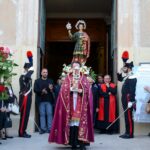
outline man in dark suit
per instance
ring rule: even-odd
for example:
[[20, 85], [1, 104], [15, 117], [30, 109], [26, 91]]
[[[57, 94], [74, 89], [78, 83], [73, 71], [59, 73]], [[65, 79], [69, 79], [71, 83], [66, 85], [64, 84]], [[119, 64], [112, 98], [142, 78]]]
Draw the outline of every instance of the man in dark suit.
[[[40, 134], [47, 133], [45, 132], [49, 133], [51, 129], [52, 122], [53, 110], [53, 105], [55, 98], [53, 83], [54, 82], [50, 79], [48, 79], [48, 70], [45, 68], [43, 68], [41, 72], [41, 75], [42, 77], [36, 80], [35, 79], [34, 87], [34, 91], [36, 94], [36, 100], [38, 105], [40, 117], [40, 127], [41, 129]], [[47, 120], [46, 122], [46, 118], [47, 116]]]

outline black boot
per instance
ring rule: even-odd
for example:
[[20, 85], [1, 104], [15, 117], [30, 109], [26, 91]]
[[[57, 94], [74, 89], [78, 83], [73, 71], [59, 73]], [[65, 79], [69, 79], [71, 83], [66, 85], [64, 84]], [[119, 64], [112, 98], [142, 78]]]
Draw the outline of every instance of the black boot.
[[72, 150], [76, 150], [77, 148], [77, 146], [72, 146]]
[[30, 135], [25, 132], [24, 134], [20, 135], [19, 136], [19, 137], [26, 138], [31, 138], [31, 135]]
[[86, 150], [85, 144], [82, 142], [80, 145], [80, 150]]

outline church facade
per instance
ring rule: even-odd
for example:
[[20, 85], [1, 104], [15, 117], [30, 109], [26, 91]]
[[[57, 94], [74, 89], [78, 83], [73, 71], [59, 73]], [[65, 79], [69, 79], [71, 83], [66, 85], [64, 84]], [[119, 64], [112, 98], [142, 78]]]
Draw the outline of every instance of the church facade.
[[[33, 81], [40, 76], [40, 69], [44, 66], [48, 67], [50, 64], [54, 64], [55, 60], [48, 62], [48, 58], [56, 57], [56, 54], [46, 51], [48, 48], [51, 52], [50, 46], [54, 44], [54, 48], [58, 48], [55, 43], [64, 44], [68, 44], [64, 48], [70, 47], [69, 45], [67, 32], [63, 23], [65, 23], [70, 20], [73, 22], [81, 18], [87, 20], [87, 29], [89, 24], [89, 31], [91, 39], [93, 43], [93, 48], [95, 47], [95, 52], [99, 54], [98, 61], [93, 62], [97, 64], [97, 72], [110, 73], [118, 86], [118, 101], [119, 103], [118, 108], [119, 112], [122, 112], [121, 100], [121, 84], [116, 79], [116, 74], [122, 66], [121, 54], [124, 50], [128, 50], [131, 59], [137, 67], [141, 63], [145, 63], [150, 62], [150, 55], [149, 51], [150, 45], [150, 19], [148, 15], [150, 14], [150, 0], [143, 0], [145, 1], [137, 0], [107, 0], [99, 2], [99, 0], [94, 0], [92, 5], [87, 3], [83, 0], [83, 3], [77, 0], [77, 4], [71, 4], [67, 0], [63, 0], [59, 4], [58, 0], [50, 2], [42, 3], [45, 1], [39, 0], [19, 0], [21, 1], [13, 0], [0, 0], [0, 8], [1, 12], [0, 19], [1, 20], [0, 27], [0, 45], [8, 46], [15, 51], [13, 58], [19, 66], [13, 72], [17, 72], [17, 76], [13, 77], [12, 84], [15, 93], [18, 97], [19, 89], [19, 82], [18, 80], [20, 75], [23, 71], [23, 64], [27, 61], [26, 54], [27, 49], [33, 51], [33, 61], [34, 70]], [[29, 124], [29, 130], [34, 132], [35, 127], [34, 122], [36, 116], [35, 101], [35, 96], [33, 93], [33, 98], [32, 107]], [[147, 134], [150, 130], [150, 124], [139, 124], [135, 124], [135, 134]], [[19, 120], [16, 115], [13, 120], [13, 124], [14, 132], [16, 133]], [[120, 118], [120, 132], [124, 131], [124, 119]], [[60, 60], [65, 61], [60, 57], [58, 55], [58, 61]], [[70, 55], [69, 52], [64, 55]], [[93, 54], [93, 58], [97, 56]]]

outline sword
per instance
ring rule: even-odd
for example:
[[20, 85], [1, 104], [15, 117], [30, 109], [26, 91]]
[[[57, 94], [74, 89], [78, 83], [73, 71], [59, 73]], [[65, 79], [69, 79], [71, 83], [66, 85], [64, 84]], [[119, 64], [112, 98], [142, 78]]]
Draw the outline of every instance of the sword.
[[34, 119], [31, 119], [34, 123], [40, 133], [41, 130]]
[[[129, 109], [131, 109], [129, 108], [127, 107], [115, 120], [105, 129], [108, 130], [120, 117]], [[132, 107], [131, 108], [133, 107], [133, 106], [136, 102], [136, 101], [132, 103]]]
[[115, 120], [105, 129], [107, 130], [120, 118], [129, 108], [127, 107]]

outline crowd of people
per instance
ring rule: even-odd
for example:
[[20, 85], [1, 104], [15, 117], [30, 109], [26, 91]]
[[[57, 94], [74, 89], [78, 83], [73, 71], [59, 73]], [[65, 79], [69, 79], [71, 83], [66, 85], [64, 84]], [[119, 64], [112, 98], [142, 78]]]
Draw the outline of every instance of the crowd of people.
[[[66, 25], [70, 39], [76, 42], [70, 69], [65, 75], [60, 77], [55, 85], [53, 80], [49, 78], [48, 69], [44, 67], [41, 71], [41, 77], [34, 81], [34, 86], [32, 86], [32, 75], [34, 71], [33, 66], [33, 62], [25, 63], [24, 68], [24, 73], [20, 76], [19, 81], [20, 85], [19, 98], [20, 122], [19, 123], [18, 136], [24, 138], [31, 138], [31, 135], [27, 133], [27, 129], [29, 118], [32, 101], [32, 89], [34, 92], [36, 105], [38, 109], [39, 119], [39, 127], [38, 127], [40, 135], [41, 134], [49, 133], [49, 143], [54, 142], [60, 144], [70, 145], [74, 149], [80, 148], [80, 150], [85, 150], [87, 145], [90, 145], [90, 142], [94, 142], [94, 128], [97, 129], [100, 134], [112, 134], [118, 132], [118, 111], [117, 109], [118, 103], [116, 95], [117, 93], [117, 88], [116, 83], [113, 83], [110, 74], [103, 75], [99, 74], [95, 82], [92, 77], [88, 72], [85, 65], [90, 52], [90, 39], [84, 30], [87, 26], [83, 20], [79, 20], [76, 25], [76, 27], [79, 31], [73, 34], [71, 32], [71, 24], [69, 23]], [[133, 66], [133, 62], [127, 62], [127, 58], [123, 59], [123, 67], [120, 73], [117, 73], [118, 81], [123, 82], [121, 93], [122, 94], [121, 98], [122, 106], [124, 111], [125, 125], [125, 133], [119, 138], [128, 139], [134, 137], [134, 123], [132, 115], [135, 108], [135, 93], [137, 80], [132, 71]], [[16, 99], [11, 86], [7, 86], [8, 95], [9, 95], [7, 100], [0, 100], [0, 121], [1, 139], [4, 140], [14, 137], [8, 136], [7, 129], [12, 127], [12, 123], [10, 117], [10, 111], [7, 106]], [[150, 87], [145, 87], [146, 91], [150, 92]], [[85, 72], [80, 70], [86, 70]]]
[[[60, 110], [62, 111], [61, 115], [62, 119], [68, 115], [63, 112], [62, 107], [63, 103], [62, 102], [66, 103], [66, 108], [68, 107], [70, 112], [71, 116], [72, 116], [68, 122], [70, 128], [66, 130], [71, 132], [65, 134], [68, 134], [68, 141], [70, 145], [74, 148], [80, 143], [83, 147], [91, 141], [94, 141], [92, 127], [98, 130], [100, 134], [112, 134], [118, 132], [118, 123], [116, 122], [109, 127], [110, 124], [116, 120], [117, 116], [117, 100], [116, 96], [117, 92], [117, 88], [116, 84], [112, 83], [110, 75], [98, 75], [96, 83], [92, 78], [85, 76], [82, 84], [81, 80], [81, 84], [77, 87], [82, 89], [77, 92], [69, 87], [75, 82], [73, 76], [68, 77], [61, 77], [57, 80], [57, 84], [55, 86], [54, 81], [48, 78], [48, 69], [43, 68], [41, 72], [41, 77], [34, 82], [33, 89], [36, 95], [36, 103], [38, 107], [39, 116], [40, 134], [50, 133], [49, 142], [64, 143], [68, 142], [66, 141], [60, 141], [65, 137], [61, 137], [60, 133], [58, 140], [55, 132], [61, 133], [62, 127], [56, 125], [64, 124], [62, 123], [64, 120], [58, 120], [60, 114]], [[126, 129], [124, 134], [119, 137], [124, 138], [134, 138], [134, 124], [132, 114], [135, 105], [135, 94], [136, 78], [132, 78], [132, 68], [134, 66], [130, 63], [126, 63], [123, 68], [123, 72], [128, 74], [124, 79], [121, 72], [117, 74], [119, 81], [124, 81], [122, 88], [122, 104], [124, 111], [127, 107], [128, 109], [125, 113], [125, 125]], [[18, 133], [19, 137], [30, 138], [31, 136], [26, 131], [31, 107], [32, 97], [31, 75], [33, 74], [33, 69], [30, 65], [26, 63], [24, 67], [25, 73], [21, 75], [19, 80], [20, 82], [19, 103], [20, 109], [20, 123]], [[8, 138], [14, 138], [8, 135], [7, 129], [12, 127], [12, 124], [5, 124], [7, 118], [10, 118], [10, 112], [8, 108], [8, 103], [14, 103], [15, 96], [10, 85], [7, 89], [9, 96], [8, 100], [0, 101], [0, 119], [1, 139], [5, 140]], [[85, 134], [87, 132], [91, 133], [86, 143], [84, 140], [84, 133], [80, 139], [82, 140], [78, 140], [78, 134], [76, 134], [80, 132], [80, 125], [82, 121], [87, 123], [88, 129], [85, 129]], [[85, 110], [92, 112], [89, 116], [87, 112], [82, 112], [82, 104], [85, 108], [86, 101], [88, 101], [90, 107]], [[84, 101], [81, 104], [82, 96], [90, 97], [92, 92], [92, 98], [87, 100], [85, 99], [85, 104], [83, 105]], [[84, 118], [80, 117], [85, 113], [87, 116], [88, 120], [81, 120]], [[150, 88], [145, 86], [145, 90], [150, 92]], [[80, 69], [80, 63], [75, 63], [72, 64], [78, 64]], [[87, 93], [86, 91], [90, 91], [91, 88], [91, 93]], [[71, 103], [75, 98], [76, 102]], [[84, 123], [82, 127], [85, 127]], [[70, 99], [66, 98], [69, 97]], [[75, 94], [78, 93], [78, 95]]]
[[[54, 111], [56, 104], [56, 102], [59, 97], [59, 92], [61, 88], [62, 83], [64, 83], [66, 79], [65, 77], [61, 77], [57, 80], [57, 84], [55, 86], [53, 80], [49, 79], [48, 76], [48, 69], [44, 68], [42, 69], [41, 73], [41, 77], [34, 82], [34, 86], [32, 87], [32, 81], [33, 67], [29, 64], [31, 63], [25, 63], [24, 68], [24, 72], [20, 77], [19, 81], [20, 85], [19, 99], [20, 117], [20, 121], [18, 133], [19, 137], [29, 138], [32, 136], [26, 132], [27, 127], [29, 118], [32, 101], [32, 88], [33, 88], [34, 93], [35, 91], [36, 97], [36, 103], [38, 108], [39, 116], [40, 134], [49, 133], [51, 132], [53, 116], [54, 116]], [[93, 106], [92, 111], [93, 109], [92, 123], [95, 124], [95, 127], [101, 130], [107, 126], [102, 125], [105, 121], [108, 126], [109, 124], [108, 116], [105, 113], [109, 112], [109, 108], [106, 108], [106, 110], [103, 110], [103, 120], [100, 119], [99, 115], [101, 116], [99, 111], [101, 106], [102, 107], [100, 103], [101, 99], [105, 98], [109, 100], [109, 96], [113, 94], [115, 98], [116, 92], [116, 87], [114, 84], [113, 88], [115, 88], [114, 93], [110, 82], [112, 78], [108, 75], [104, 75], [104, 81], [102, 75], [98, 75], [98, 79], [96, 83], [94, 80], [87, 79], [90, 84], [91, 90], [92, 88], [93, 100]], [[14, 103], [14, 100], [16, 97], [13, 92], [12, 87], [8, 87], [8, 90], [9, 96], [8, 100], [2, 101], [0, 101], [0, 118], [1, 138], [2, 140], [6, 140], [8, 138], [14, 138], [11, 136], [7, 135], [7, 128], [11, 128], [12, 124], [8, 127], [5, 126], [5, 121], [9, 116], [10, 118], [10, 113], [8, 109], [8, 104], [10, 103]], [[106, 84], [108, 86], [104, 87], [109, 89], [107, 90], [102, 92], [103, 88]], [[111, 102], [116, 104], [116, 97], [114, 101], [115, 102]], [[105, 106], [109, 105], [109, 101], [108, 104], [102, 104]], [[115, 108], [114, 112], [116, 115], [116, 105]], [[108, 96], [104, 95], [105, 91], [108, 95]], [[102, 124], [101, 126], [100, 124], [101, 122]]]

